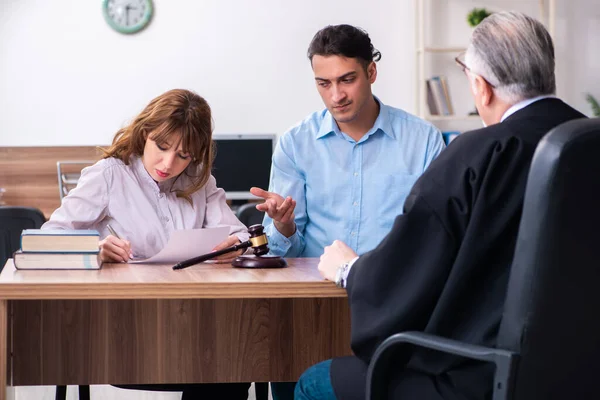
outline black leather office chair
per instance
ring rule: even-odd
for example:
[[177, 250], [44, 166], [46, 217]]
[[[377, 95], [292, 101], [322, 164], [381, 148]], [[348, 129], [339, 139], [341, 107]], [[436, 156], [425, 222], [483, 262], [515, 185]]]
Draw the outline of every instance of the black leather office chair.
[[2, 206], [0, 209], [0, 271], [2, 270], [7, 260], [12, 257], [13, 253], [20, 249], [20, 237], [23, 229], [33, 229], [40, 228], [45, 221], [45, 217], [41, 211], [35, 208], [15, 206]]
[[523, 213], [507, 290], [507, 296], [497, 342], [497, 348], [485, 348], [417, 332], [409, 332], [393, 335], [379, 346], [369, 367], [367, 378], [367, 399], [387, 399], [386, 371], [394, 361], [394, 354], [410, 345], [418, 346], [496, 364], [493, 400], [506, 399], [583, 399], [598, 398], [597, 371], [600, 358], [600, 320], [597, 313], [600, 308], [600, 168], [598, 160], [600, 152], [600, 119], [584, 119], [567, 122], [548, 133], [537, 147], [528, 178]]
[[257, 203], [246, 203], [237, 208], [236, 213], [237, 218], [245, 225], [248, 227], [255, 224], [262, 224], [264, 217], [265, 213], [256, 209]]

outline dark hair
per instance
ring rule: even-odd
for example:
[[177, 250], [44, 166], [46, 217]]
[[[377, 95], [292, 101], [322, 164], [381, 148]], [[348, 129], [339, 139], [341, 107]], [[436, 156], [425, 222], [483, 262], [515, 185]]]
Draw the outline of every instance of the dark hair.
[[117, 132], [110, 147], [103, 150], [104, 158], [115, 157], [128, 164], [131, 155], [143, 156], [145, 141], [149, 138], [160, 144], [165, 144], [174, 133], [181, 135], [182, 150], [193, 157], [189, 168], [196, 171], [200, 170], [200, 174], [191, 176], [192, 185], [184, 190], [176, 192], [178, 197], [182, 197], [191, 202], [190, 195], [200, 189], [209, 180], [214, 156], [214, 144], [212, 140], [212, 121], [211, 110], [205, 99], [193, 92], [181, 89], [175, 89], [164, 93], [152, 100], [132, 122]]
[[330, 25], [317, 32], [313, 38], [309, 46], [307, 55], [312, 64], [313, 55], [329, 56], [336, 55], [351, 58], [358, 58], [365, 68], [373, 61], [379, 61], [381, 58], [381, 53], [374, 48], [366, 31], [350, 25], [343, 24], [341, 25]]

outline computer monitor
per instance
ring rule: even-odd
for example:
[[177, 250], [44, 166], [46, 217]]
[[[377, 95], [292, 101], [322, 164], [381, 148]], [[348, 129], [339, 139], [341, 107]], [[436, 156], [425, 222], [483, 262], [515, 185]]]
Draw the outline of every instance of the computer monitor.
[[225, 190], [228, 200], [245, 200], [257, 198], [248, 191], [251, 187], [256, 186], [268, 190], [272, 157], [277, 138], [276, 134], [219, 134], [213, 136], [216, 146], [216, 156], [214, 161], [212, 173], [216, 180], [217, 186]]

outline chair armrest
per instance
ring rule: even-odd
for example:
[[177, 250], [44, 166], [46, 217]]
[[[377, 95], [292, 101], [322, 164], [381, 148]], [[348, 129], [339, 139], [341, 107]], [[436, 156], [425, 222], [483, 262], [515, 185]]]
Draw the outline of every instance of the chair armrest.
[[386, 398], [385, 391], [387, 387], [383, 383], [386, 379], [385, 371], [389, 371], [391, 365], [399, 362], [394, 357], [402, 345], [413, 345], [463, 357], [488, 362], [493, 362], [496, 366], [496, 370], [494, 382], [494, 400], [501, 400], [510, 399], [513, 375], [517, 360], [517, 354], [509, 351], [470, 344], [421, 332], [405, 332], [391, 336], [379, 345], [372, 358], [367, 373], [367, 400]]

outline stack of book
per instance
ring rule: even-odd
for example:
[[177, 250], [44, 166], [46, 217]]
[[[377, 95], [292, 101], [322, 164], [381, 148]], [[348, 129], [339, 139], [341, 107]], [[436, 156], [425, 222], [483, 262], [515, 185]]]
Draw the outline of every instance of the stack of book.
[[446, 116], [454, 114], [452, 103], [450, 98], [447, 80], [445, 76], [435, 76], [426, 81], [427, 91], [427, 102], [430, 113], [433, 116], [441, 115]]
[[21, 233], [21, 248], [14, 255], [15, 269], [100, 269], [102, 264], [99, 255], [99, 232], [95, 230], [55, 230], [27, 229]]

